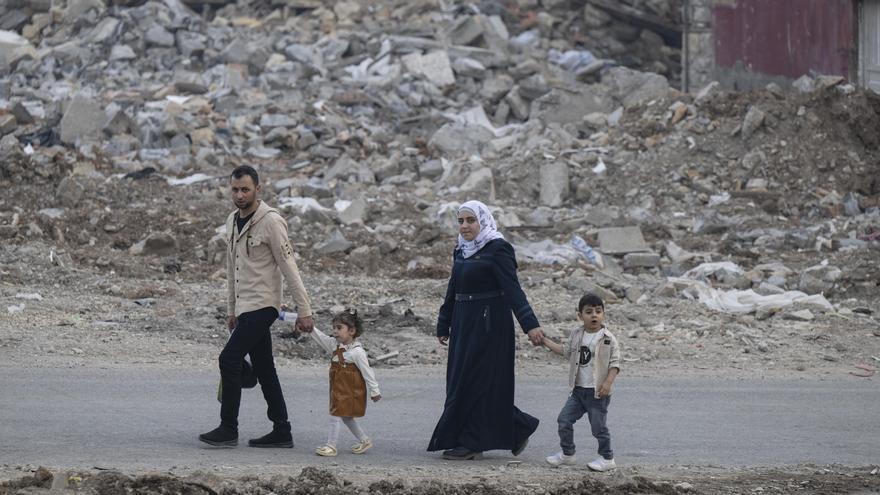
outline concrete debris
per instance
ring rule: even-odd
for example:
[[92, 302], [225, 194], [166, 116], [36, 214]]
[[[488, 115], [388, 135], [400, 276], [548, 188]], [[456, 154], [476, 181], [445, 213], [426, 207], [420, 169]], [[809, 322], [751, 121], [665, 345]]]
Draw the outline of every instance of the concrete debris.
[[603, 254], [624, 254], [638, 252], [650, 251], [650, 248], [645, 241], [639, 226], [631, 226], [629, 227], [617, 227], [601, 229], [598, 231], [599, 247]]
[[744, 139], [748, 139], [763, 125], [766, 117], [766, 113], [756, 106], [749, 107], [749, 109], [744, 118], [741, 129], [741, 134]]
[[338, 229], [334, 229], [325, 239], [314, 246], [315, 251], [323, 255], [329, 255], [346, 252], [354, 245], [346, 239], [342, 232]]
[[177, 253], [179, 248], [177, 238], [169, 233], [163, 232], [156, 232], [148, 235], [145, 239], [135, 244], [129, 249], [129, 253], [133, 255], [156, 255], [160, 256], [171, 255]]
[[542, 164], [540, 168], [540, 204], [551, 207], [561, 207], [569, 195], [569, 177], [568, 164], [561, 161], [550, 161]]
[[435, 51], [424, 55], [416, 53], [409, 54], [402, 57], [402, 61], [406, 68], [412, 73], [423, 77], [432, 84], [442, 87], [454, 84], [456, 80], [451, 65], [448, 54], [444, 51]]
[[85, 96], [78, 95], [70, 101], [60, 123], [60, 140], [67, 144], [76, 144], [78, 140], [90, 138], [98, 138], [107, 121], [107, 117], [102, 107], [94, 100]]
[[661, 75], [637, 71], [623, 67], [615, 67], [602, 77], [602, 83], [610, 87], [615, 98], [626, 107], [630, 107], [647, 103], [664, 97], [669, 93], [670, 87], [666, 78]]

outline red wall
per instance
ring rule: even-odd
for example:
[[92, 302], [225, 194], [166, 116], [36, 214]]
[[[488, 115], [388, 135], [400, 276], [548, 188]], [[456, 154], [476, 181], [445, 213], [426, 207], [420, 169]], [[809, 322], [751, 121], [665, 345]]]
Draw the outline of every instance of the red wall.
[[766, 74], [797, 78], [811, 70], [823, 74], [849, 76], [851, 52], [854, 48], [853, 17], [853, 0], [735, 0], [735, 6], [716, 5], [713, 11], [716, 65], [722, 67], [732, 67], [739, 61], [749, 70]]

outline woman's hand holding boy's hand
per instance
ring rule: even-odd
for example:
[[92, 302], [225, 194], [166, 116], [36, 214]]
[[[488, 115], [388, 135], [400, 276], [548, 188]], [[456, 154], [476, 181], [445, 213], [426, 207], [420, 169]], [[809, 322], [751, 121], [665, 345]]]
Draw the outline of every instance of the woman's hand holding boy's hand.
[[441, 345], [446, 346], [448, 342], [449, 336], [444, 336], [446, 335], [442, 336], [438, 336], [438, 340], [440, 344]]
[[372, 395], [371, 399], [373, 402], [378, 402], [381, 398], [382, 397], [380, 393], [379, 395], [373, 396]]
[[528, 337], [533, 346], [539, 346], [543, 345], [544, 336], [543, 331], [541, 327], [537, 327], [532, 329], [527, 332]]

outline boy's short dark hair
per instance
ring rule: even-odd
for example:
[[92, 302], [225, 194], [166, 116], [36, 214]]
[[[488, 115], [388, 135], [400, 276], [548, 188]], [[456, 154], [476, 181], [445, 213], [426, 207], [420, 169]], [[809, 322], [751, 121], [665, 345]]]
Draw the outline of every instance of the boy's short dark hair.
[[259, 185], [259, 177], [257, 171], [252, 167], [248, 165], [240, 165], [235, 168], [232, 172], [230, 176], [239, 179], [246, 175], [251, 177], [253, 179], [254, 185]]
[[578, 313], [582, 312], [583, 308], [586, 306], [596, 307], [600, 307], [604, 310], [605, 309], [604, 302], [600, 297], [592, 293], [585, 293], [580, 299], [578, 305]]

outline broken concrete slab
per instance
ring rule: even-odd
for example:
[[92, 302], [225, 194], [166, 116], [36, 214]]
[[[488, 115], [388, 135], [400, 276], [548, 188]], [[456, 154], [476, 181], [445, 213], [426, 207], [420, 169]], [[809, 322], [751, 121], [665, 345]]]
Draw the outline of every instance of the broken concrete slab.
[[486, 75], [487, 71], [486, 67], [477, 60], [465, 57], [459, 57], [452, 62], [452, 68], [456, 75], [471, 77], [481, 79]]
[[582, 121], [583, 116], [595, 112], [610, 113], [614, 108], [614, 101], [604, 92], [599, 91], [595, 88], [583, 87], [580, 92], [560, 89], [555, 89], [537, 99], [532, 102], [530, 114], [530, 119], [539, 119], [546, 124], [553, 123], [578, 123]]
[[297, 119], [287, 114], [263, 114], [260, 118], [260, 127], [264, 129], [269, 129], [277, 127], [285, 127], [290, 128], [295, 127], [300, 123]]
[[0, 114], [0, 136], [8, 134], [14, 131], [17, 127], [17, 121], [15, 116], [11, 114]]
[[483, 126], [454, 123], [449, 123], [444, 125], [435, 132], [428, 143], [429, 147], [433, 148], [444, 154], [453, 156], [474, 154], [479, 152], [485, 144], [495, 138], [494, 134]]
[[494, 177], [492, 169], [488, 167], [482, 167], [471, 172], [459, 187], [459, 190], [466, 191], [481, 191], [489, 201], [494, 201], [495, 197], [495, 190]]
[[36, 58], [36, 50], [29, 41], [17, 33], [10, 31], [6, 31], [0, 30], [0, 66], [6, 65], [13, 68], [20, 59], [27, 57]]
[[567, 163], [559, 160], [542, 163], [540, 167], [540, 188], [539, 199], [541, 204], [550, 207], [561, 207], [569, 196], [569, 168]]
[[175, 39], [173, 34], [160, 25], [154, 25], [146, 31], [144, 35], [144, 39], [148, 46], [171, 47], [175, 46]]
[[602, 78], [602, 83], [608, 85], [617, 99], [626, 107], [630, 107], [646, 103], [664, 97], [669, 93], [670, 87], [667, 79], [660, 75], [647, 72], [641, 72], [623, 67], [616, 67], [609, 70]]
[[93, 43], [103, 43], [116, 37], [122, 24], [119, 20], [113, 17], [106, 17], [94, 28], [88, 36], [89, 41]]
[[438, 50], [423, 55], [419, 53], [413, 53], [403, 56], [402, 61], [407, 69], [412, 73], [420, 76], [440, 87], [451, 85], [455, 83], [456, 81], [448, 53], [442, 50]]
[[337, 201], [336, 208], [338, 212], [338, 218], [341, 223], [345, 225], [359, 224], [363, 224], [365, 220], [367, 212], [367, 202], [362, 198], [358, 198], [350, 202]]
[[651, 252], [631, 252], [624, 255], [623, 261], [623, 265], [625, 269], [640, 268], [654, 268], [659, 266], [661, 258], [660, 254]]
[[321, 255], [328, 255], [346, 252], [354, 245], [346, 239], [342, 232], [338, 229], [333, 229], [329, 235], [325, 239], [314, 246], [314, 250]]
[[107, 117], [102, 107], [97, 101], [85, 96], [77, 95], [69, 103], [60, 123], [60, 140], [67, 144], [75, 144], [77, 140], [89, 138], [99, 137], [102, 129], [107, 121]]
[[123, 60], [133, 60], [137, 57], [134, 51], [130, 46], [122, 44], [124, 45], [115, 45], [111, 48], [110, 61]]
[[650, 251], [650, 247], [644, 239], [641, 231], [638, 226], [629, 226], [627, 227], [616, 227], [599, 229], [597, 234], [599, 242], [599, 249], [604, 254], [625, 254], [635, 252], [641, 252]]
[[800, 321], [811, 321], [815, 319], [814, 314], [808, 309], [801, 310], [784, 313], [781, 317], [785, 320]]
[[146, 238], [133, 245], [129, 249], [129, 253], [133, 255], [142, 255], [146, 256], [150, 255], [163, 256], [171, 255], [177, 253], [178, 249], [178, 243], [176, 237], [166, 232], [150, 233]]
[[756, 106], [751, 106], [745, 116], [741, 128], [741, 134], [744, 140], [750, 138], [764, 123], [766, 117], [766, 113]]

